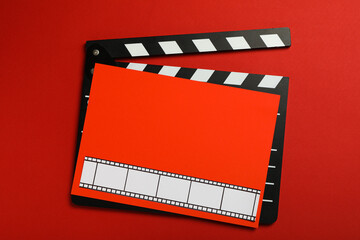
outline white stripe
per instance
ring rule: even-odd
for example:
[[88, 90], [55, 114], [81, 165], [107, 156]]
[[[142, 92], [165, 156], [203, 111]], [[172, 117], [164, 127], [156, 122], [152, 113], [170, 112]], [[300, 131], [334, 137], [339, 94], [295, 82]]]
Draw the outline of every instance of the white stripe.
[[85, 95], [85, 98], [89, 98], [89, 95]]
[[248, 73], [233, 72], [232, 71], [226, 79], [224, 83], [224, 84], [237, 85], [241, 85], [248, 75]]
[[129, 63], [129, 66], [128, 64], [127, 69], [130, 69], [139, 71], [143, 71], [147, 65], [148, 64], [136, 63]]
[[264, 183], [267, 185], [274, 185], [274, 183], [268, 182]]
[[282, 41], [278, 35], [279, 34], [268, 34], [264, 35], [260, 35], [261, 38], [264, 42], [267, 47], [284, 47], [285, 45]]
[[275, 169], [276, 167], [277, 166], [269, 165], [268, 168], [272, 168]]
[[276, 149], [271, 149], [271, 151], [276, 152], [278, 150]]
[[200, 81], [203, 82], [207, 82], [215, 70], [199, 69], [197, 69], [193, 75], [190, 80]]
[[280, 114], [281, 113], [277, 113], [278, 117]]
[[157, 74], [163, 75], [175, 77], [178, 72], [181, 68], [179, 67], [167, 66], [163, 66], [159, 73]]
[[192, 40], [199, 52], [208, 52], [217, 51], [213, 44], [212, 43], [210, 39], [196, 39]]
[[265, 199], [263, 199], [263, 202], [273, 202], [273, 200]]
[[166, 54], [179, 54], [183, 53], [176, 41], [162, 41], [164, 42], [159, 42], [159, 44], [165, 53]]
[[229, 43], [233, 50], [245, 49], [249, 49], [251, 48], [247, 42], [244, 37], [240, 36], [238, 37], [227, 37], [226, 39]]
[[130, 44], [125, 44], [125, 46], [131, 55], [132, 57], [143, 56], [149, 56], [149, 54], [142, 43], [132, 43]]
[[276, 87], [283, 77], [281, 76], [265, 75], [259, 84], [258, 87], [267, 88], [276, 88]]

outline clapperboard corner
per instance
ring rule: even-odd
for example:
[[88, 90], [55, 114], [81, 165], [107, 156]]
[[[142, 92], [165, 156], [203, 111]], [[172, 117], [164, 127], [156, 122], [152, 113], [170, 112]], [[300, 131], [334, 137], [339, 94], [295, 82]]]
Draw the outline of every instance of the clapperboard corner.
[[[191, 80], [213, 83], [257, 91], [281, 95], [274, 137], [265, 189], [262, 209], [260, 219], [260, 224], [272, 224], [277, 220], [279, 200], [285, 126], [289, 77], [210, 70], [206, 69], [197, 69], [136, 63], [118, 62], [117, 59], [128, 58], [207, 53], [230, 51], [291, 47], [290, 28], [285, 28], [266, 29], [207, 33], [134, 38], [88, 41], [85, 46], [86, 52], [82, 93], [79, 121], [79, 128], [75, 160], [78, 154], [90, 91], [92, 77], [94, 70], [95, 62], [130, 69], [183, 78]], [[158, 213], [163, 211], [154, 210], [79, 196], [73, 195], [71, 197], [73, 203], [80, 205], [144, 211]]]

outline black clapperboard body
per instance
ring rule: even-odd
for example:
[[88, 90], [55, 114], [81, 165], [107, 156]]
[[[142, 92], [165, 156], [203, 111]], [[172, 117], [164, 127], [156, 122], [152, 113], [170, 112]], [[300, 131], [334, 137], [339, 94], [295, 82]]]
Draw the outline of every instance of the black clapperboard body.
[[[284, 141], [286, 113], [289, 79], [288, 77], [236, 72], [232, 72], [204, 69], [198, 69], [124, 62], [119, 62], [114, 60], [125, 58], [145, 57], [216, 52], [285, 47], [289, 47], [291, 43], [289, 28], [267, 29], [221, 32], [163, 36], [87, 41], [86, 46], [86, 58], [82, 93], [77, 149], [79, 149], [91, 85], [93, 71], [95, 63], [101, 63], [124, 68], [193, 80], [236, 87], [250, 90], [280, 95], [280, 100], [269, 165], [260, 220], [260, 224], [270, 224], [276, 221], [278, 213], [280, 186]], [[92, 205], [108, 207], [125, 207], [118, 203], [112, 203], [101, 200], [72, 195], [72, 199], [74, 203], [82, 205]]]

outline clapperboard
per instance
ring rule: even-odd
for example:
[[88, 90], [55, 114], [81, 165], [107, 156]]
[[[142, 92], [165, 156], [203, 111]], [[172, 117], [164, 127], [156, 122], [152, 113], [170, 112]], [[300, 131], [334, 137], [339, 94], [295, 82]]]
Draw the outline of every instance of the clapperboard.
[[[114, 61], [123, 58], [161, 56], [181, 54], [192, 54], [206, 52], [214, 52], [281, 47], [287, 47], [291, 45], [289, 28], [270, 29], [252, 30], [225, 32], [152, 37], [88, 41], [86, 45], [86, 58], [81, 105], [78, 139], [78, 149], [80, 145], [90, 93], [95, 64], [99, 63], [127, 69], [202, 82], [224, 85], [253, 91], [280, 95], [280, 100], [276, 120], [275, 130], [272, 142], [271, 152], [261, 210], [260, 224], [270, 224], [276, 221], [278, 211], [281, 173], [285, 126], [288, 88], [289, 81], [288, 77], [245, 73], [241, 72], [229, 72], [206, 69], [198, 69]], [[90, 191], [104, 191], [110, 194], [122, 194], [126, 196], [153, 201], [154, 198], [161, 203], [179, 206], [190, 205], [184, 201], [175, 201], [146, 194], [139, 194], [117, 190], [125, 186], [112, 186], [95, 188], [94, 184], [96, 171], [104, 170], [128, 177], [136, 178], [136, 172], [151, 173], [158, 176], [158, 180], [166, 177], [169, 183], [178, 179], [188, 180], [195, 192], [197, 184], [204, 183], [211, 185], [222, 187], [222, 203], [227, 201], [225, 192], [239, 190], [248, 194], [254, 203], [246, 214], [214, 207], [205, 207], [200, 204], [190, 204], [192, 209], [217, 213], [221, 215], [239, 218], [251, 221], [255, 221], [254, 209], [259, 198], [258, 190], [230, 184], [167, 171], [163, 171], [154, 168], [128, 164], [95, 156], [86, 156], [83, 160], [82, 169], [83, 173], [80, 182], [73, 182], [73, 188], [86, 188]], [[72, 198], [75, 203], [88, 205], [95, 204], [101, 206], [109, 206], [109, 201], [100, 200], [92, 201], [97, 198], [72, 192]], [[101, 182], [101, 178], [96, 181]]]

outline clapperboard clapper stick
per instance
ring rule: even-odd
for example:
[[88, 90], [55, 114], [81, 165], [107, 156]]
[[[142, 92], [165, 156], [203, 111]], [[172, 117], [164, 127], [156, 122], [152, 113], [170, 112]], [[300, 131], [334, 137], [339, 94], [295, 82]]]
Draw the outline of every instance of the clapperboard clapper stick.
[[[167, 36], [89, 41], [86, 45], [86, 59], [79, 125], [78, 147], [80, 143], [90, 89], [93, 70], [95, 63], [102, 63], [142, 71], [219, 84], [257, 91], [281, 95], [278, 113], [265, 189], [263, 204], [261, 212], [260, 224], [268, 224], [274, 222], [277, 218], [280, 184], [286, 113], [288, 83], [289, 79], [287, 77], [208, 70], [144, 64], [115, 62], [115, 59], [150, 56], [160, 56], [191, 53], [231, 51], [249, 49], [255, 49], [281, 47], [287, 47], [291, 46], [289, 28], [276, 28], [268, 29], [210, 33]], [[111, 204], [108, 202], [76, 196], [72, 196], [74, 201], [79, 204], [93, 204], [106, 206]]]

